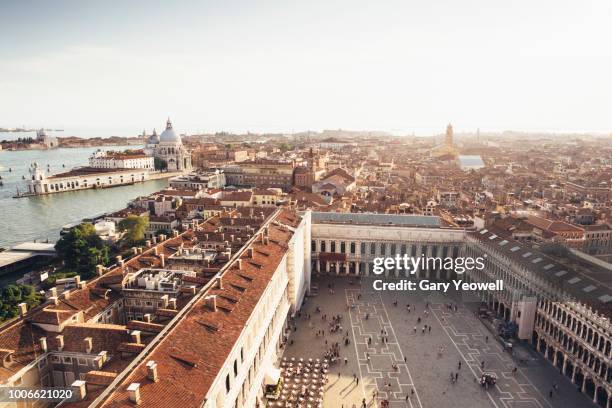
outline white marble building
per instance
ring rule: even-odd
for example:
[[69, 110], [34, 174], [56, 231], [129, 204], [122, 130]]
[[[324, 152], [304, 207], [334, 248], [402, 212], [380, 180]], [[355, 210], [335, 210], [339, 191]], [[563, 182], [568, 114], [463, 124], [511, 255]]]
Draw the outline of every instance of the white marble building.
[[188, 171], [192, 169], [191, 153], [183, 146], [180, 135], [173, 129], [170, 119], [168, 119], [165, 130], [158, 136], [155, 130], [148, 140], [145, 149], [146, 153], [162, 160], [166, 163], [168, 171]]

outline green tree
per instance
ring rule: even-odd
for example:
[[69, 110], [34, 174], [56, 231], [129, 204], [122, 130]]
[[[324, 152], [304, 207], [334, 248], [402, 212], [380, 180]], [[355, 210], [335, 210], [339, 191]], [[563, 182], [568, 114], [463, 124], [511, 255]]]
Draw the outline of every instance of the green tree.
[[84, 223], [72, 228], [69, 233], [64, 235], [55, 245], [55, 249], [67, 268], [86, 274], [88, 278], [94, 272], [96, 264], [108, 264], [109, 260], [109, 248], [96, 233], [93, 224]]
[[131, 215], [119, 222], [118, 227], [119, 231], [125, 233], [123, 238], [128, 244], [132, 245], [140, 243], [144, 240], [144, 235], [148, 225], [149, 221], [148, 217], [144, 216], [144, 217], [133, 215]]
[[42, 295], [38, 294], [33, 286], [26, 285], [9, 284], [0, 291], [0, 321], [12, 318], [18, 315], [19, 311], [18, 308], [18, 304], [24, 302], [28, 305], [28, 309], [38, 306], [42, 300]]

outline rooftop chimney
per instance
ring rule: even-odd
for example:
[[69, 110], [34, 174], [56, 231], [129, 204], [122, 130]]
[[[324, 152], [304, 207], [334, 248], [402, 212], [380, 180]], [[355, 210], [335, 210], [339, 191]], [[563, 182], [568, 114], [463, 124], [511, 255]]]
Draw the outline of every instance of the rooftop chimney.
[[152, 244], [157, 244], [157, 236], [152, 236], [151, 240]]
[[242, 259], [238, 259], [236, 264], [237, 264], [238, 269], [241, 270], [242, 270]]
[[147, 313], [143, 315], [143, 321], [149, 323], [151, 323], [151, 314], [149, 313]]
[[75, 277], [74, 275], [74, 282], [76, 287], [79, 287], [81, 280], [81, 279], [80, 275], [76, 275]]
[[64, 336], [62, 335], [57, 335], [56, 338], [58, 351], [62, 351], [64, 347]]
[[170, 309], [176, 310], [177, 306], [177, 299], [175, 298], [170, 298], [168, 301]]
[[137, 255], [138, 253], [138, 248], [136, 247], [132, 247], [132, 249], [133, 255]]
[[39, 339], [39, 343], [41, 348], [43, 352], [47, 352], [48, 348], [47, 343], [47, 339], [46, 337], [42, 337]]
[[174, 238], [178, 237], [179, 233], [179, 231], [175, 229], [172, 230], [173, 236], [174, 237], [176, 237]]
[[122, 257], [121, 255], [117, 255], [116, 258], [116, 263], [118, 263], [118, 264], [122, 261]]
[[102, 265], [96, 265], [96, 272], [98, 276], [102, 276], [105, 270], [105, 267]]
[[157, 256], [159, 255], [158, 247], [156, 247], [158, 246], [154, 247], [154, 255]]
[[84, 339], [85, 349], [86, 353], [91, 353], [93, 349], [93, 341], [92, 337], [87, 337]]
[[136, 404], [136, 405], [140, 404], [141, 401], [139, 389], [140, 385], [139, 383], [131, 383], [128, 387], [127, 389], [129, 396], [130, 401]]
[[169, 298], [167, 294], [166, 294], [162, 296], [161, 299], [163, 303], [163, 308], [167, 308], [169, 302], [168, 298]]
[[53, 297], [57, 297], [57, 289], [56, 287], [51, 287], [47, 293], [47, 297], [48, 299]]
[[71, 388], [72, 388], [74, 393], [74, 397], [77, 401], [81, 401], [85, 399], [87, 391], [86, 386], [86, 382], [82, 380], [76, 380], [71, 384]]
[[222, 290], [223, 288], [223, 278], [222, 276], [218, 276], [216, 279], [215, 277], [216, 283], [217, 288]]
[[62, 292], [62, 296], [63, 295], [65, 300], [69, 300], [71, 295], [70, 290], [65, 290], [67, 291]]
[[80, 283], [79, 281], [78, 288], [80, 289], [84, 289], [86, 286], [87, 282], [85, 281], [81, 281]]
[[49, 302], [53, 304], [53, 305], [57, 305], [59, 304], [59, 300], [57, 296], [53, 296], [49, 298]]
[[158, 376], [157, 365], [155, 361], [151, 360], [146, 364], [147, 370], [147, 375], [148, 379], [154, 382], [158, 382]]
[[20, 316], [24, 316], [27, 312], [27, 304], [24, 302], [20, 303], [18, 305]]
[[247, 256], [252, 259], [254, 258], [254, 251], [252, 247], [248, 247], [250, 248], [247, 248]]
[[159, 255], [161, 263], [161, 267], [164, 268], [165, 266], [165, 254], [162, 253]]
[[216, 312], [217, 310], [216, 295], [210, 295], [205, 297], [205, 305], [213, 311]]
[[139, 330], [135, 330], [130, 333], [132, 341], [132, 342], [137, 344], [141, 344], [141, 333]]

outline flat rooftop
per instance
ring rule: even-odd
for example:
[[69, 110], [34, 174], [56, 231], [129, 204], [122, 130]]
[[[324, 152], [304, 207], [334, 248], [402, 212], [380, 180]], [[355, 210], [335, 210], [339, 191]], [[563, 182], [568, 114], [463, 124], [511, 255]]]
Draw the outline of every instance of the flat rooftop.
[[400, 226], [423, 227], [437, 228], [441, 227], [440, 217], [434, 216], [410, 215], [381, 214], [373, 213], [343, 213], [321, 212], [312, 212], [312, 223], [327, 223], [367, 225], [393, 225]]

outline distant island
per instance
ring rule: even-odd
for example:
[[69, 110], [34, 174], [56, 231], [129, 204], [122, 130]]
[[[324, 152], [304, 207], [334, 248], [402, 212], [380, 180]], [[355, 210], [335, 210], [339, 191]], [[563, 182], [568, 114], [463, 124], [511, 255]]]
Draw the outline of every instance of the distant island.
[[37, 130], [37, 138], [29, 137], [21, 137], [15, 140], [4, 140], [0, 141], [1, 150], [33, 150], [63, 148], [95, 147], [104, 146], [139, 145], [143, 143], [143, 139], [139, 137], [126, 137], [112, 136], [105, 138], [100, 137], [84, 138], [72, 136], [66, 137], [49, 137], [44, 130]]

